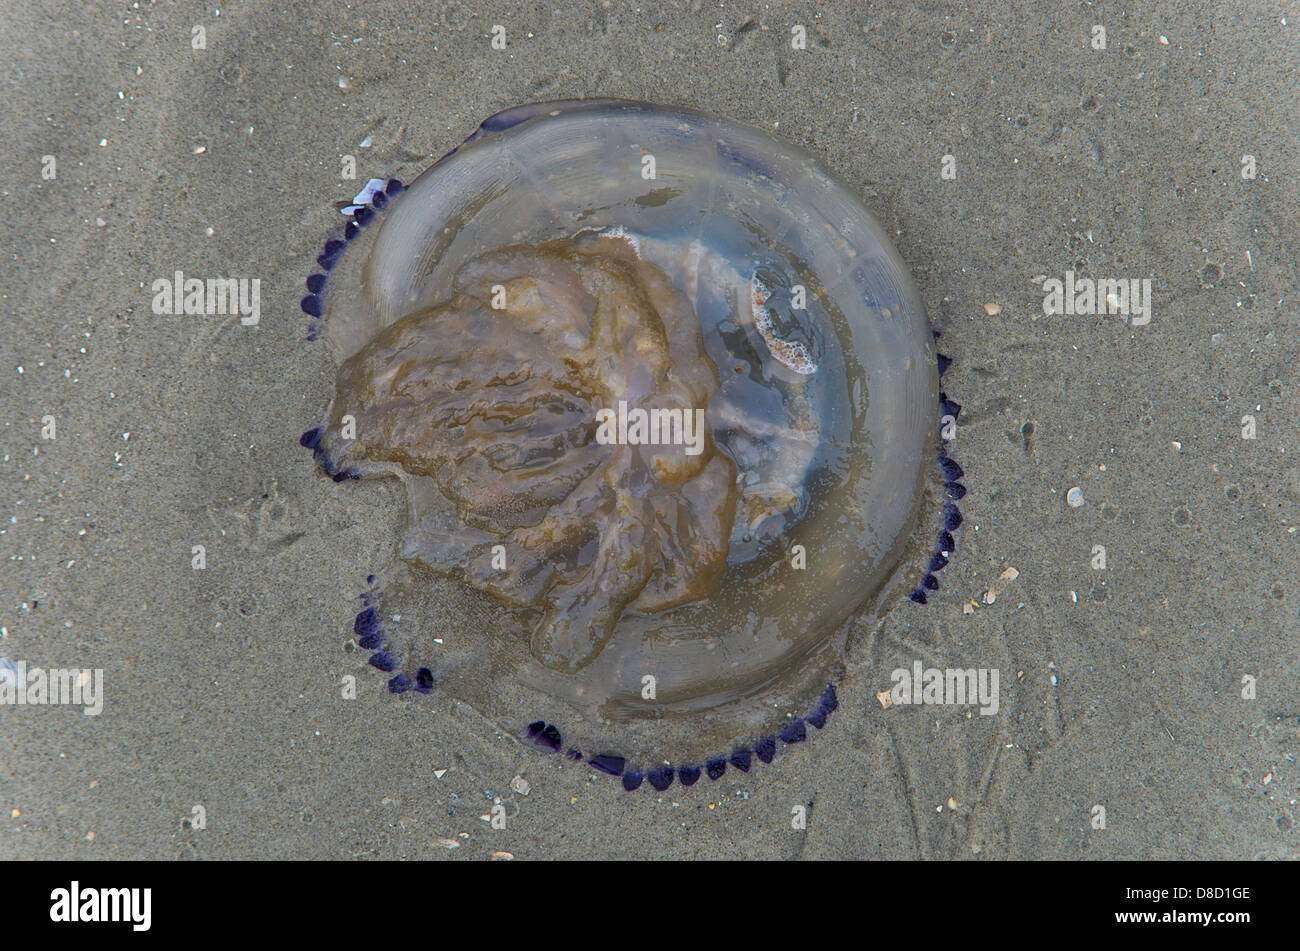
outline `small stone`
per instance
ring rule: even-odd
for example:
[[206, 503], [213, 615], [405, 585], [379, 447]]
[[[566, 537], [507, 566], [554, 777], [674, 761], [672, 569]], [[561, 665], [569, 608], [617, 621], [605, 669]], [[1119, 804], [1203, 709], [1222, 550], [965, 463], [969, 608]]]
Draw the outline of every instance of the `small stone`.
[[1072, 507], [1076, 508], [1081, 507], [1084, 503], [1084, 499], [1082, 491], [1080, 487], [1076, 486], [1069, 489], [1067, 493], [1067, 503]]
[[892, 695], [890, 689], [880, 691], [875, 695], [882, 708], [888, 709], [892, 704]]
[[513, 791], [523, 796], [527, 796], [531, 789], [530, 783], [520, 775], [516, 775], [511, 781], [510, 786]]
[[507, 861], [514, 860], [515, 857], [513, 853], [506, 851], [494, 851], [491, 855], [491, 861]]
[[987, 316], [995, 316], [1001, 313], [1002, 309], [1000, 305], [995, 302], [989, 302], [984, 305], [984, 311]]

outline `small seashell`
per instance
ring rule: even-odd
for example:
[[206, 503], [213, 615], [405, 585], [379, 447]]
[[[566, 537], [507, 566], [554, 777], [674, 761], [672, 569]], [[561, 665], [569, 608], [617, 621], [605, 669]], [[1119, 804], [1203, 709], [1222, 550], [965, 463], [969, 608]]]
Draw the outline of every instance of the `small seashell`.
[[983, 598], [985, 604], [991, 604], [995, 603], [997, 597], [1006, 586], [1017, 578], [1019, 574], [1018, 570], [1013, 567], [1007, 567], [998, 577], [990, 588], [984, 593]]

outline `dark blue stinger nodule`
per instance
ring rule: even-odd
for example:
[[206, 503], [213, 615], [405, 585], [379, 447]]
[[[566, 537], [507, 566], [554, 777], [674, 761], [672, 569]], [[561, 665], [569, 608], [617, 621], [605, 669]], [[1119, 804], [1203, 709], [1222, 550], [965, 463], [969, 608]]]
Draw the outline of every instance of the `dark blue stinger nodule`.
[[[959, 464], [949, 456], [944, 431], [950, 423], [955, 425], [962, 409], [961, 405], [949, 399], [946, 392], [940, 392], [940, 406], [938, 462], [942, 473], [945, 493], [947, 501], [944, 507], [943, 522], [924, 576], [921, 581], [909, 594], [909, 599], [918, 604], [928, 603], [928, 591], [938, 590], [939, 583], [935, 573], [949, 565], [955, 546], [953, 533], [962, 522], [963, 517], [956, 503], [966, 495], [967, 489], [961, 481], [965, 473]], [[940, 353], [937, 357], [939, 375], [941, 379], [951, 365], [951, 359]]]
[[[316, 341], [319, 331], [319, 321], [323, 315], [323, 297], [327, 284], [329, 272], [336, 266], [348, 244], [372, 218], [377, 210], [383, 209], [391, 198], [401, 193], [405, 187], [401, 181], [395, 178], [389, 178], [383, 189], [374, 193], [369, 204], [356, 210], [342, 228], [342, 234], [328, 237], [315, 261], [322, 270], [311, 273], [305, 281], [307, 293], [300, 301], [300, 309], [310, 318], [306, 335], [307, 341]], [[319, 442], [319, 432], [315, 438]]]

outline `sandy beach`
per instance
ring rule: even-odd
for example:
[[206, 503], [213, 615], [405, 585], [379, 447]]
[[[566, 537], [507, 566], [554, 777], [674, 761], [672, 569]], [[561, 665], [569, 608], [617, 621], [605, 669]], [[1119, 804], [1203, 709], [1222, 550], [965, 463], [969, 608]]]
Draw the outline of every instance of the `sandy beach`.
[[[1300, 7], [1286, 2], [1110, 4], [795, 3], [273, 3], [16, 4], [0, 26], [4, 86], [0, 350], [0, 475], [5, 491], [0, 656], [33, 668], [103, 671], [100, 713], [75, 705], [0, 705], [0, 857], [24, 859], [571, 859], [1283, 859], [1300, 857], [1300, 349]], [[463, 706], [392, 696], [351, 639], [363, 579], [391, 560], [406, 501], [392, 480], [335, 486], [297, 443], [330, 400], [333, 366], [298, 305], [322, 241], [367, 177], [412, 179], [496, 112], [524, 101], [617, 96], [688, 106], [755, 127], [814, 153], [862, 196], [906, 260], [951, 364], [943, 388], [963, 409], [950, 451], [967, 475], [956, 553], [926, 607], [906, 603], [854, 638], [831, 724], [769, 765], [692, 787], [631, 793], [585, 766], [535, 752]], [[882, 705], [893, 671], [915, 665], [1000, 671], [998, 712], [967, 705]], [[259, 280], [258, 316], [155, 313], [153, 283], [177, 273]], [[1044, 313], [1053, 281], [1124, 281], [1134, 313]], [[355, 157], [356, 179], [340, 177], [342, 157]], [[504, 829], [482, 819], [501, 805]]]

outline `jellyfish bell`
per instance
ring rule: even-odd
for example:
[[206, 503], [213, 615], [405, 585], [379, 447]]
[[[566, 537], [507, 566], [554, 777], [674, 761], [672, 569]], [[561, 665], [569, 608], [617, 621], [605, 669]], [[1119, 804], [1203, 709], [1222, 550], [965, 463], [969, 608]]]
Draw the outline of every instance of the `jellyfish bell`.
[[358, 618], [359, 633], [396, 691], [443, 692], [546, 748], [565, 746], [603, 770], [659, 782], [715, 774], [719, 751], [736, 768], [823, 725], [837, 701], [827, 683], [841, 661], [850, 628], [934, 581], [933, 526], [955, 527], [946, 508], [957, 476], [936, 462], [940, 399], [934, 340], [919, 294], [882, 230], [851, 190], [806, 153], [752, 129], [695, 111], [617, 99], [532, 104], [503, 112], [409, 185], [376, 191], [369, 214], [326, 252], [311, 298], [338, 369], [334, 402], [305, 442], [335, 479], [396, 475], [407, 488], [410, 521]]

